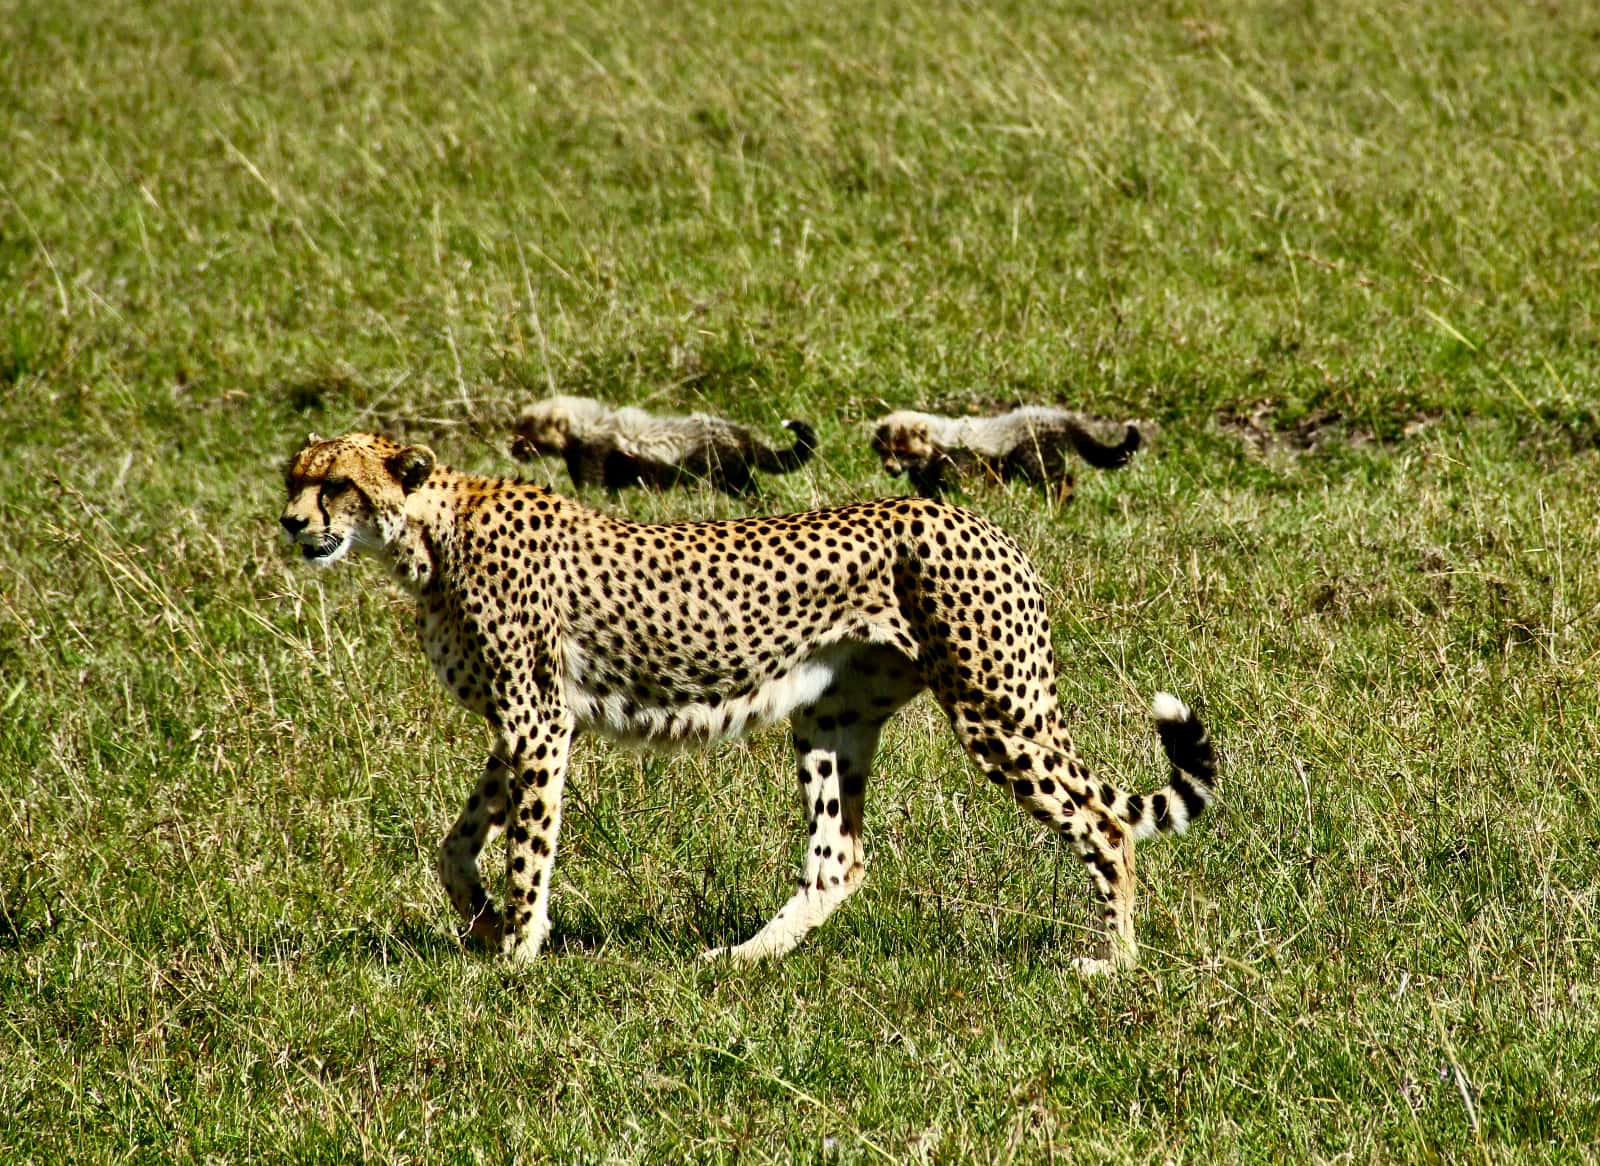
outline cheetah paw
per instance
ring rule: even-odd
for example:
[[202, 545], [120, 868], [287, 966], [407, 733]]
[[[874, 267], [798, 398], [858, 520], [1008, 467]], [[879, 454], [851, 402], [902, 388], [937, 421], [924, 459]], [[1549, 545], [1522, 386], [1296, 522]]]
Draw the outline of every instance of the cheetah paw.
[[740, 950], [741, 945], [712, 948], [702, 953], [698, 958], [700, 963], [724, 963], [730, 965], [747, 965], [756, 962], [758, 958]]
[[698, 958], [700, 963], [724, 963], [735, 966], [749, 966], [760, 962], [771, 953], [761, 950], [753, 950], [748, 942], [743, 944], [713, 948], [702, 953]]
[[1109, 974], [1117, 970], [1118, 965], [1111, 960], [1084, 956], [1073, 957], [1072, 965], [1079, 974], [1085, 977], [1095, 977]]

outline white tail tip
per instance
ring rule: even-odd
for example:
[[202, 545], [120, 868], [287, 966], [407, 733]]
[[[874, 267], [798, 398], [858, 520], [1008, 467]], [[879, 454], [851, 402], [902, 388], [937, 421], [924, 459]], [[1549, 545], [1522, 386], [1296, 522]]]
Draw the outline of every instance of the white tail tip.
[[1175, 722], [1183, 722], [1192, 719], [1191, 709], [1181, 700], [1169, 692], [1156, 692], [1152, 702], [1152, 711], [1155, 718], [1160, 721]]

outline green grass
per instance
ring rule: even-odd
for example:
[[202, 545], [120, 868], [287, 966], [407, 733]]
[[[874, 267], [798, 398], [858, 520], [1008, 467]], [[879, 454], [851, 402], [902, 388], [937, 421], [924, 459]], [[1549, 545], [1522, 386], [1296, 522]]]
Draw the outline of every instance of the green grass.
[[[0, 4], [0, 453], [0, 1157], [8, 1161], [1197, 1161], [1594, 1161], [1600, 1136], [1600, 827], [1599, 236], [1600, 14], [1585, 3], [903, 5], [471, 4]], [[800, 840], [785, 739], [776, 731], [704, 756], [642, 756], [590, 741], [579, 748], [557, 876], [552, 950], [527, 971], [462, 953], [431, 870], [434, 846], [475, 777], [487, 736], [435, 689], [400, 600], [369, 562], [313, 575], [278, 544], [279, 466], [307, 431], [379, 426], [429, 441], [453, 465], [503, 472], [505, 421], [550, 389], [733, 414], [772, 433], [785, 415], [815, 419], [823, 444], [812, 470], [770, 483], [763, 504], [790, 509], [895, 491], [867, 454], [864, 422], [889, 406], [969, 408], [1055, 400], [1158, 427], [1128, 471], [1083, 475], [1066, 510], [1019, 486], [969, 497], [1024, 542], [1047, 579], [1070, 724], [1102, 772], [1147, 789], [1162, 771], [1144, 710], [1157, 687], [1201, 700], [1223, 750], [1226, 806], [1188, 836], [1140, 851], [1142, 968], [1104, 983], [1073, 977], [1091, 915], [1081, 873], [965, 763], [933, 705], [917, 702], [890, 730], [870, 794], [868, 887], [790, 959], [747, 972], [697, 966], [700, 949], [747, 936], [782, 900]], [[590, 500], [644, 517], [736, 514], [741, 504], [695, 492]]]

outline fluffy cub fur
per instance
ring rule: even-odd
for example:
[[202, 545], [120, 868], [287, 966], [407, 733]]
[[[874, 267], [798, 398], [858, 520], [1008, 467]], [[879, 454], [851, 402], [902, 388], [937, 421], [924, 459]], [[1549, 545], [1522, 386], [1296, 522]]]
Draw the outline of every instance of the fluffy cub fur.
[[1072, 454], [1097, 468], [1110, 469], [1125, 465], [1142, 443], [1139, 428], [1129, 423], [1119, 444], [1104, 444], [1091, 433], [1078, 413], [1050, 407], [1025, 407], [998, 416], [956, 418], [913, 411], [897, 411], [878, 420], [871, 443], [891, 477], [905, 473], [922, 497], [938, 497], [948, 485], [948, 477], [978, 474], [991, 481], [1019, 478], [1052, 486], [1063, 502], [1072, 496], [1073, 478], [1068, 466]]
[[561, 455], [574, 485], [599, 484], [612, 491], [634, 486], [664, 488], [685, 482], [706, 482], [729, 494], [747, 494], [754, 486], [754, 471], [777, 474], [792, 472], [809, 461], [817, 441], [813, 429], [801, 420], [784, 421], [796, 440], [787, 450], [769, 447], [747, 427], [725, 419], [697, 413], [686, 416], [658, 416], [636, 407], [614, 408], [591, 398], [561, 395], [537, 402], [515, 425], [511, 455], [524, 463], [540, 455]]

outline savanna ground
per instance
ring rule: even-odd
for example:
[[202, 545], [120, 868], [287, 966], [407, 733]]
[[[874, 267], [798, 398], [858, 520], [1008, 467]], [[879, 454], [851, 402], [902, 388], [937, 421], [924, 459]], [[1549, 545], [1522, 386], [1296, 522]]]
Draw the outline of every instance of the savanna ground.
[[[1577, 0], [961, 5], [402, 3], [1, 3], [0, 118], [0, 1156], [9, 1161], [1194, 1161], [1593, 1161], [1600, 1128], [1600, 862], [1597, 322], [1600, 282], [1600, 9]], [[460, 951], [432, 872], [434, 845], [478, 772], [486, 732], [443, 698], [412, 641], [406, 606], [369, 561], [313, 574], [279, 545], [280, 465], [306, 432], [377, 426], [428, 441], [453, 465], [506, 472], [503, 426], [519, 404], [553, 389], [733, 415], [773, 434], [785, 415], [817, 422], [822, 454], [807, 472], [769, 482], [760, 506], [798, 508], [898, 491], [868, 456], [865, 421], [890, 406], [966, 409], [1047, 400], [1156, 423], [1150, 446], [1122, 473], [1083, 472], [1069, 508], [1019, 486], [969, 494], [1035, 555], [1049, 586], [1063, 701], [1082, 748], [1108, 776], [1147, 789], [1163, 774], [1145, 708], [1158, 687], [1202, 703], [1223, 750], [1226, 805], [1187, 836], [1141, 849], [1143, 967], [1100, 983], [1073, 977], [1091, 914], [1082, 873], [964, 761], [933, 705], [918, 701], [889, 732], [870, 797], [867, 889], [787, 961], [749, 971], [696, 964], [699, 950], [747, 936], [785, 896], [801, 839], [786, 739], [776, 731], [704, 756], [646, 757], [592, 741], [577, 756], [547, 957], [524, 971]], [[693, 492], [590, 501], [649, 517], [742, 513], [743, 504]]]

